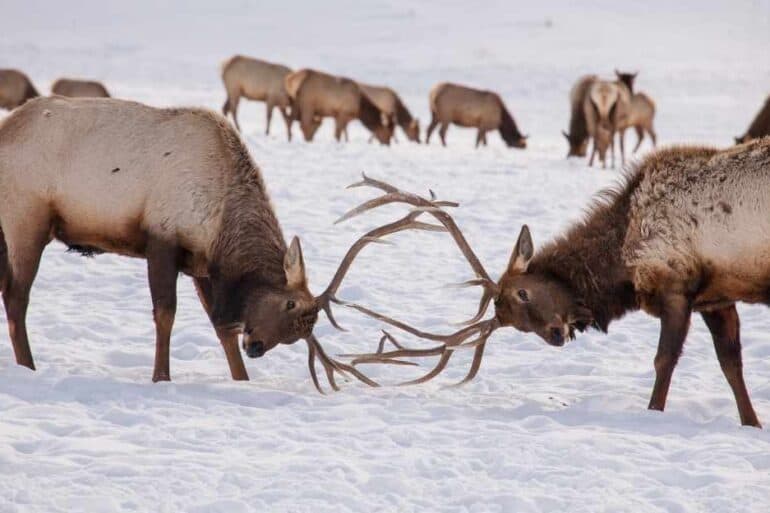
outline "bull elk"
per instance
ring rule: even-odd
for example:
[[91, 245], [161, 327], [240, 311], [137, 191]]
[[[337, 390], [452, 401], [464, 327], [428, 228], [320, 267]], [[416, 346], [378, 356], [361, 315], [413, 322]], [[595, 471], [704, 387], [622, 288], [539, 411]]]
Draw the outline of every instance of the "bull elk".
[[412, 115], [396, 92], [391, 88], [366, 84], [359, 82], [360, 88], [378, 108], [397, 123], [410, 141], [420, 143], [420, 134], [419, 121], [415, 118]]
[[439, 83], [430, 90], [429, 100], [432, 118], [426, 132], [426, 145], [435, 129], [440, 124], [439, 135], [443, 146], [446, 146], [446, 134], [450, 122], [462, 127], [477, 127], [476, 148], [481, 144], [487, 145], [486, 132], [497, 129], [507, 146], [521, 149], [526, 148], [526, 140], [528, 136], [522, 135], [509, 111], [498, 94], [490, 91], [485, 91], [450, 83]]
[[240, 55], [236, 55], [225, 61], [222, 66], [221, 77], [227, 93], [227, 98], [222, 108], [222, 112], [226, 116], [230, 114], [236, 127], [240, 131], [237, 115], [239, 102], [241, 97], [252, 100], [266, 102], [266, 123], [265, 134], [269, 135], [272, 116], [274, 108], [278, 108], [286, 123], [288, 140], [292, 138], [291, 127], [292, 121], [290, 113], [290, 100], [284, 85], [284, 79], [292, 70], [286, 66]]
[[394, 129], [394, 119], [377, 106], [361, 89], [357, 83], [348, 78], [335, 76], [315, 70], [303, 69], [287, 75], [285, 79], [285, 87], [292, 101], [292, 118], [299, 120], [305, 141], [311, 142], [324, 117], [332, 117], [335, 121], [335, 138], [338, 142], [346, 131], [348, 123], [357, 118], [377, 139], [381, 144], [389, 145]]
[[569, 94], [570, 108], [569, 132], [561, 131], [568, 143], [569, 147], [567, 157], [585, 157], [587, 153], [587, 148], [590, 137], [587, 124], [584, 106], [590, 89], [593, 83], [599, 79], [596, 75], [587, 75], [580, 78], [573, 86]]
[[[349, 217], [386, 203], [401, 202], [411, 205], [414, 212], [431, 214], [449, 231], [474, 270], [475, 278], [466, 284], [484, 288], [478, 312], [469, 326], [449, 336], [427, 333], [354, 304], [354, 308], [412, 334], [442, 343], [424, 350], [401, 347], [385, 352], [383, 342], [375, 353], [355, 355], [352, 364], [397, 362], [404, 357], [441, 356], [435, 368], [414, 382], [427, 381], [441, 372], [454, 352], [463, 347], [474, 347], [475, 354], [467, 380], [477, 372], [488, 336], [498, 327], [507, 326], [534, 333], [552, 346], [561, 346], [589, 327], [606, 332], [611, 322], [639, 308], [660, 319], [660, 334], [654, 364], [656, 376], [648, 409], [663, 411], [673, 372], [681, 353], [694, 311], [700, 313], [710, 331], [720, 366], [733, 392], [742, 424], [760, 427], [744, 381], [737, 302], [770, 304], [770, 248], [766, 235], [770, 230], [768, 189], [770, 185], [770, 137], [726, 150], [697, 147], [678, 147], [657, 151], [632, 168], [622, 186], [605, 192], [595, 202], [585, 219], [536, 252], [527, 225], [522, 228], [506, 269], [496, 283], [488, 275], [447, 212], [427, 200], [366, 178], [364, 183], [385, 190], [385, 195], [367, 202], [344, 216]], [[494, 302], [495, 317], [481, 321], [490, 302]], [[384, 339], [396, 341], [389, 333]]]
[[176, 285], [179, 271], [191, 277], [225, 352], [233, 379], [248, 380], [237, 339], [243, 333], [242, 347], [249, 357], [260, 357], [279, 344], [290, 344], [304, 338], [309, 347], [309, 367], [315, 387], [322, 391], [315, 372], [316, 359], [323, 365], [332, 388], [337, 389], [333, 374], [351, 375], [372, 386], [377, 384], [350, 365], [330, 359], [312, 333], [320, 309], [337, 328], [330, 305], [340, 301], [334, 296], [357, 253], [376, 238], [405, 229], [442, 229], [412, 220], [370, 232], [351, 246], [326, 290], [315, 298], [308, 288], [300, 242], [295, 236], [288, 248], [259, 170], [233, 128], [224, 118], [205, 110], [184, 108], [159, 109], [116, 99], [71, 99], [57, 96], [30, 101], [0, 123], [0, 267], [0, 287], [17, 364], [35, 369], [25, 322], [30, 290], [45, 246], [54, 239], [85, 255], [105, 252], [146, 259], [156, 332], [156, 348], [153, 381], [170, 380], [169, 358], [170, 336], [176, 310]]
[[759, 138], [770, 135], [770, 97], [769, 95], [763, 106], [753, 120], [748, 129], [744, 134], [738, 137], [735, 137], [736, 144], [741, 144]]
[[52, 94], [69, 97], [82, 97], [107, 98], [111, 96], [104, 85], [98, 81], [82, 80], [78, 79], [58, 78], [52, 85], [51, 90]]
[[38, 92], [35, 88], [30, 79], [22, 72], [14, 69], [0, 69], [0, 108], [11, 110], [23, 104], [28, 100], [39, 96]]

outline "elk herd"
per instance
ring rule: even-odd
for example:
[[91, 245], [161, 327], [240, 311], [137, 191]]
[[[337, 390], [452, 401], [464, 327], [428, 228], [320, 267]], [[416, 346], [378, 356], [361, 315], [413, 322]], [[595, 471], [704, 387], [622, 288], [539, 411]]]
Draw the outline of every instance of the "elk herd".
[[[694, 314], [699, 312], [709, 329], [722, 371], [733, 392], [742, 424], [760, 427], [744, 381], [737, 302], [770, 304], [770, 137], [770, 98], [735, 147], [722, 150], [703, 147], [675, 147], [657, 151], [631, 166], [621, 185], [597, 199], [583, 220], [537, 251], [529, 228], [524, 224], [500, 279], [492, 279], [449, 212], [458, 203], [408, 192], [367, 176], [353, 186], [375, 188], [383, 193], [342, 215], [340, 222], [387, 204], [406, 205], [403, 217], [365, 233], [352, 244], [327, 288], [317, 297], [310, 292], [300, 241], [296, 236], [287, 244], [259, 169], [239, 136], [238, 106], [242, 98], [266, 103], [266, 134], [277, 107], [291, 141], [293, 122], [297, 121], [305, 141], [312, 141], [324, 118], [333, 118], [335, 140], [347, 139], [348, 123], [358, 119], [382, 145], [389, 145], [398, 127], [409, 141], [421, 143], [420, 124], [394, 90], [307, 68], [299, 69], [236, 55], [221, 67], [226, 97], [221, 116], [205, 109], [152, 107], [112, 98], [102, 83], [60, 78], [51, 87], [52, 96], [43, 98], [26, 75], [16, 70], [0, 70], [0, 106], [12, 111], [0, 124], [0, 286], [16, 363], [35, 369], [25, 320], [32, 287], [44, 249], [54, 239], [85, 255], [109, 253], [146, 259], [156, 341], [153, 381], [170, 381], [170, 338], [176, 311], [176, 286], [179, 273], [190, 276], [224, 352], [233, 380], [249, 379], [241, 354], [257, 359], [278, 345], [306, 341], [311, 379], [321, 393], [315, 365], [320, 362], [331, 388], [338, 390], [336, 376], [352, 377], [372, 387], [380, 384], [358, 368], [366, 364], [414, 364], [414, 360], [439, 357], [430, 371], [405, 383], [422, 383], [439, 375], [459, 348], [473, 350], [472, 362], [462, 384], [477, 375], [489, 337], [500, 328], [511, 327], [558, 347], [588, 328], [606, 332], [611, 323], [631, 311], [642, 310], [661, 320], [650, 409], [664, 410], [670, 383]], [[343, 302], [335, 295], [359, 252], [368, 245], [405, 230], [446, 232], [467, 260], [473, 277], [462, 284], [482, 290], [477, 313], [460, 330], [444, 335], [427, 332], [357, 304]], [[637, 74], [617, 71], [610, 81], [591, 74], [579, 78], [569, 93], [568, 156], [588, 157], [614, 166], [616, 139], [625, 164], [625, 130], [633, 128], [637, 135], [634, 153], [646, 135], [656, 145], [654, 100], [633, 87]], [[443, 146], [450, 124], [477, 129], [476, 146], [487, 145], [487, 134], [496, 129], [507, 146], [526, 149], [527, 141], [501, 97], [495, 93], [443, 81], [429, 93], [430, 120], [423, 139], [427, 144], [436, 129]], [[329, 357], [313, 332], [321, 311], [338, 330], [331, 306], [342, 304], [434, 345], [420, 348], [407, 347], [388, 331], [373, 352]]]

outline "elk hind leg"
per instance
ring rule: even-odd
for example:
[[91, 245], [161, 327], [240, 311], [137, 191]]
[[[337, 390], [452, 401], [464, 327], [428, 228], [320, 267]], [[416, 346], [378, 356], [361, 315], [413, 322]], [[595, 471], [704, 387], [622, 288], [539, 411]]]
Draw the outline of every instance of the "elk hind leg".
[[690, 302], [684, 295], [673, 294], [660, 298], [661, 328], [658, 347], [654, 362], [656, 377], [648, 409], [664, 411], [672, 375], [681, 353], [689, 328], [692, 309]]
[[430, 138], [438, 123], [437, 117], [433, 113], [432, 115], [431, 122], [427, 128], [426, 135], [426, 145], [430, 143]]
[[446, 135], [448, 128], [449, 124], [447, 123], [442, 123], [439, 129], [439, 134], [442, 144], [442, 146], [446, 147]]
[[644, 131], [642, 127], [638, 125], [634, 127], [637, 135], [637, 142], [633, 150], [633, 153], [636, 153], [642, 143], [644, 136]]
[[148, 276], [153, 308], [153, 313], [156, 329], [156, 350], [153, 377], [153, 382], [164, 381], [170, 381], [170, 338], [175, 317], [177, 300], [176, 291], [178, 272], [178, 249], [175, 244], [159, 239], [151, 238], [147, 245], [146, 256], [148, 264]]
[[757, 427], [761, 426], [751, 403], [744, 379], [741, 349], [739, 317], [735, 305], [720, 310], [711, 312], [703, 312], [702, 316], [712, 335], [714, 345], [721, 368], [734, 394], [742, 424]]
[[[225, 353], [233, 380], [241, 380], [245, 381], [249, 380], [242, 356], [238, 346], [238, 334], [217, 329], [217, 335]], [[195, 287], [202, 305], [207, 314], [211, 317], [213, 297], [211, 284], [208, 278], [197, 278], [193, 278]]]
[[284, 120], [286, 125], [288, 141], [292, 141], [292, 132], [291, 128], [293, 120], [291, 114], [288, 110], [288, 107], [278, 107]]

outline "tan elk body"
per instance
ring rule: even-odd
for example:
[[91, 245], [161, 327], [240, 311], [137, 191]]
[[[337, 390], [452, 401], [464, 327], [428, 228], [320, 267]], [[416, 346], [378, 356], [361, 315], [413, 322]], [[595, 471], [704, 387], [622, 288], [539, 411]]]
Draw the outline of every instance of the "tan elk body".
[[17, 70], [11, 69], [0, 69], [0, 108], [11, 110], [23, 104], [28, 100], [40, 95], [30, 80], [25, 74]]
[[392, 89], [388, 87], [370, 85], [359, 82], [360, 88], [379, 109], [387, 115], [390, 119], [394, 119], [404, 132], [409, 140], [415, 142], [420, 142], [420, 136], [419, 121], [415, 118], [412, 115], [396, 92]]
[[236, 126], [240, 130], [237, 114], [240, 98], [264, 102], [266, 106], [266, 124], [265, 133], [269, 134], [273, 110], [277, 106], [287, 126], [288, 139], [291, 140], [291, 129], [290, 100], [284, 85], [285, 78], [292, 70], [286, 66], [240, 55], [235, 55], [223, 63], [221, 76], [227, 93], [227, 98], [222, 108], [224, 116], [231, 115]]
[[633, 127], [637, 135], [637, 142], [633, 150], [634, 154], [639, 148], [643, 140], [645, 133], [648, 134], [654, 147], [657, 145], [657, 135], [653, 125], [656, 109], [655, 103], [650, 96], [642, 92], [634, 92], [634, 83], [639, 72], [629, 73], [621, 72], [615, 69], [618, 85], [625, 85], [629, 92], [630, 96], [628, 115], [623, 126], [618, 127], [622, 145], [625, 129]]
[[[593, 141], [593, 147], [589, 162], [589, 166], [593, 164], [594, 159], [597, 153], [602, 164], [606, 168], [606, 153], [608, 149], [612, 149], [613, 168], [614, 166], [614, 149], [613, 144], [614, 136], [618, 129], [627, 122], [630, 99], [630, 93], [626, 87], [616, 82], [601, 80], [595, 80], [590, 86], [583, 105], [586, 122], [587, 130]], [[621, 143], [621, 155], [623, 155], [623, 149]]]
[[302, 69], [288, 75], [285, 80], [285, 87], [292, 100], [293, 118], [299, 119], [305, 141], [312, 141], [323, 117], [332, 117], [335, 122], [335, 140], [340, 140], [349, 122], [357, 118], [382, 144], [389, 144], [394, 128], [394, 119], [379, 108], [362, 91], [358, 84], [350, 79], [308, 69]]
[[106, 98], [110, 96], [105, 86], [101, 83], [97, 81], [84, 80], [76, 79], [60, 78], [53, 83], [51, 89], [52, 94], [70, 97], [85, 97]]
[[499, 130], [501, 136], [509, 147], [526, 148], [526, 136], [521, 134], [512, 116], [497, 93], [472, 88], [456, 84], [443, 82], [438, 84], [431, 89], [429, 96], [429, 101], [432, 117], [426, 133], [426, 143], [428, 143], [433, 131], [440, 125], [439, 134], [442, 144], [446, 146], [446, 134], [449, 124], [455, 124], [462, 127], [477, 128], [476, 148], [481, 144], [487, 145], [486, 133], [492, 130]]

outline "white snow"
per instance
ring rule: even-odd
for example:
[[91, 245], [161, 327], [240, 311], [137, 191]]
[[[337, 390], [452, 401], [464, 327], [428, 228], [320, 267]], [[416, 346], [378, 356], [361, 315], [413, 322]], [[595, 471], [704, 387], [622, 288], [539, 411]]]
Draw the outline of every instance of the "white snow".
[[[37, 373], [15, 365], [3, 315], [0, 327], [0, 512], [248, 512], [470, 511], [475, 512], [765, 512], [770, 506], [770, 434], [739, 425], [735, 404], [701, 320], [696, 317], [663, 414], [647, 411], [659, 323], [638, 313], [612, 324], [610, 334], [588, 333], [559, 350], [509, 328], [494, 333], [477, 380], [459, 389], [441, 388], [466, 372], [471, 354], [458, 354], [442, 377], [422, 387], [369, 389], [354, 382], [329, 397], [317, 395], [308, 376], [305, 344], [277, 348], [261, 360], [247, 360], [251, 383], [230, 382], [224, 356], [187, 279], [180, 279], [178, 313], [172, 341], [172, 384], [151, 384], [154, 332], [144, 262], [111, 256], [83, 259], [53, 243], [47, 250], [33, 291], [28, 321]], [[487, 149], [473, 150], [473, 131], [449, 128], [449, 148], [401, 143], [387, 149], [368, 143], [364, 129], [351, 125], [351, 143], [336, 145], [326, 124], [314, 143], [286, 142], [280, 117], [265, 137], [263, 104], [240, 104], [245, 140], [263, 171], [287, 237], [301, 235], [312, 290], [321, 292], [350, 243], [367, 230], [404, 213], [396, 206], [334, 227], [335, 218], [373, 193], [343, 189], [363, 172], [405, 188], [461, 202], [454, 215], [491, 274], [502, 272], [521, 224], [528, 222], [539, 245], [580, 217], [594, 192], [619, 180], [619, 170], [588, 169], [583, 160], [566, 160], [567, 92], [580, 73], [611, 75], [613, 68], [640, 70], [637, 87], [656, 98], [656, 125], [662, 144], [695, 142], [725, 146], [744, 130], [765, 97], [770, 79], [770, 2], [697, 0], [665, 3], [604, 1], [486, 2], [329, 1], [109, 2], [6, 1], [3, 5], [0, 65], [24, 69], [43, 91], [60, 75], [100, 78], [115, 95], [158, 105], [203, 105], [219, 110], [224, 99], [218, 63], [237, 52], [298, 66], [309, 66], [395, 87], [424, 124], [428, 121], [427, 94], [431, 84], [448, 79], [499, 90], [531, 144], [526, 151], [509, 150], [494, 134]], [[395, 247], [375, 246], [361, 254], [339, 295], [430, 329], [444, 331], [473, 312], [478, 292], [448, 290], [441, 285], [471, 278], [469, 269], [445, 234], [395, 235]], [[745, 374], [759, 418], [770, 424], [770, 314], [765, 307], [741, 307]], [[320, 320], [315, 331], [330, 354], [374, 349], [381, 324], [338, 307], [338, 317], [350, 331], [339, 333]], [[391, 384], [414, 370], [369, 368], [371, 375]]]

